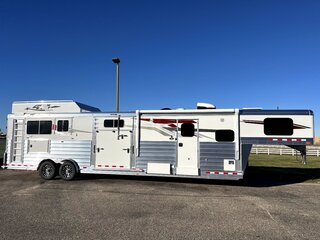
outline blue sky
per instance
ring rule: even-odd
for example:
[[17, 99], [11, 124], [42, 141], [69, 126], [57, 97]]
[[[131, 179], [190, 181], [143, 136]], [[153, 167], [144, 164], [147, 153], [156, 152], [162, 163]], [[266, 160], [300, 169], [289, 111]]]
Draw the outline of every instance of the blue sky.
[[121, 85], [120, 94], [120, 110], [152, 109], [185, 107], [194, 108], [197, 102], [210, 102], [221, 108], [261, 107], [267, 109], [311, 109], [315, 112], [317, 135], [319, 135], [319, 121], [320, 103], [319, 99], [320, 73], [320, 1], [300, 1], [244, 0], [240, 1], [186, 0], [159, 0], [148, 1], [112, 0], [96, 1], [44, 0], [32, 1], [0, 0], [0, 81], [1, 85], [0, 108], [0, 128], [5, 129], [6, 116], [11, 110], [11, 103], [16, 100], [61, 99], [72, 99], [110, 111], [115, 110], [115, 67], [110, 58], [117, 56], [121, 57], [120, 76]]

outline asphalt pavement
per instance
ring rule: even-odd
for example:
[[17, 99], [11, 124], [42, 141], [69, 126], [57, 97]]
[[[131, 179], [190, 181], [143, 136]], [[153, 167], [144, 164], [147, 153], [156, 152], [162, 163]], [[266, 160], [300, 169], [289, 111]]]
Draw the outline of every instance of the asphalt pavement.
[[0, 170], [0, 239], [180, 239], [316, 239], [320, 239], [320, 184], [290, 183], [262, 183], [207, 181], [184, 179], [175, 179], [144, 177], [133, 177], [94, 175], [88, 175], [78, 180], [66, 182], [60, 179], [48, 181], [41, 180], [36, 171], [25, 171]]

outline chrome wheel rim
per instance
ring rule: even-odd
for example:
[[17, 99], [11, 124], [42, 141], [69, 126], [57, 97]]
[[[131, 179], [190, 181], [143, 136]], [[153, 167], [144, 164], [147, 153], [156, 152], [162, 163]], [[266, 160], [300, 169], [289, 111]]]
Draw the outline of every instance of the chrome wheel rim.
[[62, 174], [64, 178], [68, 179], [72, 177], [73, 172], [73, 168], [71, 166], [67, 165], [66, 165], [62, 167]]
[[44, 177], [48, 177], [52, 176], [54, 170], [52, 166], [50, 164], [46, 164], [42, 167], [42, 171], [41, 172]]

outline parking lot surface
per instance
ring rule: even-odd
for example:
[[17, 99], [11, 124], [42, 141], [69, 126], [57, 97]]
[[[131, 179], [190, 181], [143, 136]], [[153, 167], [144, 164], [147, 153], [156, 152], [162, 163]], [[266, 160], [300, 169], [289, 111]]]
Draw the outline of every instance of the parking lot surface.
[[68, 182], [58, 179], [50, 181], [41, 180], [36, 172], [24, 171], [0, 170], [0, 239], [316, 239], [320, 239], [320, 184], [303, 184], [299, 183], [285, 184], [250, 184], [243, 182], [204, 181], [185, 179], [147, 178], [89, 175], [77, 180]]

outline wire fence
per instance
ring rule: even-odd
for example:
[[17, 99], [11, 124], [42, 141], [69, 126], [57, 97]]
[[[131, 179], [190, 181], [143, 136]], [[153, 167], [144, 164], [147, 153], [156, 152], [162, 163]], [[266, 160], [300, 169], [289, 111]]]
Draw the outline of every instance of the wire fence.
[[[251, 152], [251, 154], [258, 154], [277, 155], [289, 155], [296, 156], [300, 155], [299, 151], [296, 150], [288, 147], [286, 146], [266, 145], [253, 145]], [[320, 146], [307, 146], [307, 156], [315, 156], [320, 157]]]

